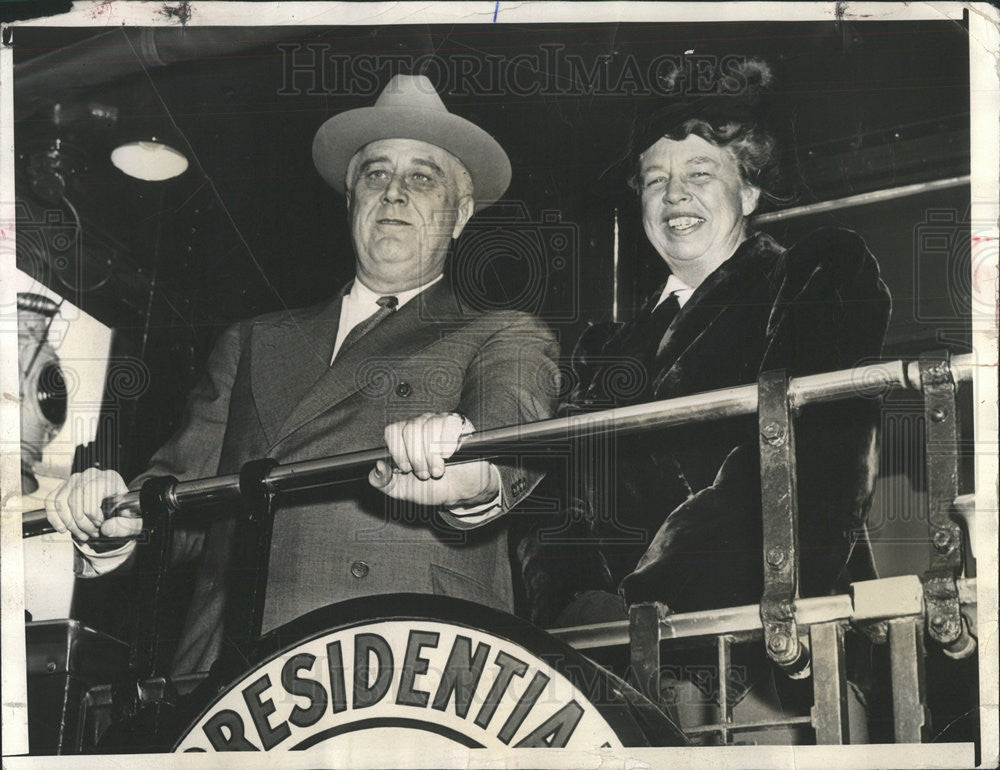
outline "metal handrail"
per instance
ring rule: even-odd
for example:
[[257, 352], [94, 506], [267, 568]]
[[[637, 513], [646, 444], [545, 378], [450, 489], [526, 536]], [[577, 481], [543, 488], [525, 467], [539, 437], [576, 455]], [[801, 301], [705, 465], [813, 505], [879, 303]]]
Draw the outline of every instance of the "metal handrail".
[[[496, 429], [478, 431], [467, 436], [451, 461], [493, 457], [529, 443], [533, 450], [546, 451], [548, 443], [611, 433], [621, 435], [676, 426], [703, 420], [717, 420], [756, 413], [758, 405], [758, 385], [753, 383], [664, 400], [574, 415]], [[791, 378], [788, 391], [790, 406], [794, 410], [806, 405], [859, 396], [877, 396], [893, 388], [921, 390], [918, 361], [894, 360], [830, 372]], [[276, 494], [329, 485], [365, 476], [378, 460], [390, 460], [387, 448], [381, 447], [328, 457], [278, 465], [263, 476], [262, 484], [269, 493]], [[233, 474], [178, 482], [167, 491], [167, 501], [173, 510], [237, 499], [240, 495], [240, 475]], [[46, 519], [44, 508], [22, 513], [22, 531], [25, 537], [53, 532]], [[104, 502], [107, 514], [138, 510], [140, 493], [134, 491]], [[950, 366], [954, 381], [971, 379], [975, 364], [972, 354], [952, 357]]]
[[[916, 575], [865, 581], [851, 585], [852, 594], [804, 598], [795, 601], [796, 622], [803, 627], [823, 623], [841, 621], [872, 621], [920, 615], [924, 612], [921, 581]], [[666, 615], [659, 620], [660, 640], [673, 640], [762, 631], [760, 604], [741, 606]], [[580, 650], [629, 644], [629, 620], [622, 620], [581, 626], [547, 629], [548, 633]], [[962, 605], [976, 604], [976, 578], [958, 580], [959, 600]]]

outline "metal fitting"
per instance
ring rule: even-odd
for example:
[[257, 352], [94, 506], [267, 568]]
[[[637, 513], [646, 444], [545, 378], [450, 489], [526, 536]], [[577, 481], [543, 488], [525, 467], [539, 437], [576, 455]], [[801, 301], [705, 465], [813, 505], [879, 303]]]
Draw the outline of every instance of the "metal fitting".
[[767, 422], [762, 429], [761, 434], [766, 442], [772, 446], [780, 446], [784, 444], [785, 440], [785, 431], [783, 427], [776, 422]]
[[944, 553], [948, 552], [953, 547], [953, 539], [951, 531], [941, 529], [935, 532], [932, 540], [934, 548], [939, 552]]
[[944, 615], [935, 615], [931, 617], [930, 623], [932, 635], [939, 643], [947, 645], [952, 643], [959, 639], [962, 629], [961, 622]]
[[771, 568], [778, 569], [784, 565], [787, 559], [787, 555], [784, 549], [777, 547], [773, 547], [766, 553], [766, 562]]
[[775, 654], [781, 654], [786, 652], [789, 648], [791, 639], [786, 634], [780, 633], [771, 637], [768, 641], [768, 647], [771, 652]]

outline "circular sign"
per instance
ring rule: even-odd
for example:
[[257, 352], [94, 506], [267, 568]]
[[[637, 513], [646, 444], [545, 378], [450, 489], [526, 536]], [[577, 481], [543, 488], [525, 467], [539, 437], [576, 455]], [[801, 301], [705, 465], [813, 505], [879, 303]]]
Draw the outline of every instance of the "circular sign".
[[226, 688], [184, 734], [174, 749], [183, 752], [316, 750], [328, 754], [360, 745], [383, 746], [394, 741], [421, 752], [456, 744], [471, 748], [548, 747], [587, 749], [633, 745], [681, 745], [684, 737], [662, 713], [625, 683], [553, 637], [513, 616], [462, 600], [422, 595], [394, 595], [359, 599], [322, 608], [268, 634], [259, 642], [256, 665]]

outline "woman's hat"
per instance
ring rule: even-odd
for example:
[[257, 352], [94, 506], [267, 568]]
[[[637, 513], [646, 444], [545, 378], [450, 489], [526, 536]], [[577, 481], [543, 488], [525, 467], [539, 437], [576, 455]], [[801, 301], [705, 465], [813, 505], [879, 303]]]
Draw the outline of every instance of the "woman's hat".
[[645, 116], [639, 122], [631, 144], [633, 158], [635, 159], [660, 139], [679, 128], [688, 121], [694, 119], [701, 120], [717, 128], [731, 124], [751, 125], [755, 123], [754, 102], [742, 96], [718, 95], [713, 94], [699, 98], [682, 100], [672, 103]]

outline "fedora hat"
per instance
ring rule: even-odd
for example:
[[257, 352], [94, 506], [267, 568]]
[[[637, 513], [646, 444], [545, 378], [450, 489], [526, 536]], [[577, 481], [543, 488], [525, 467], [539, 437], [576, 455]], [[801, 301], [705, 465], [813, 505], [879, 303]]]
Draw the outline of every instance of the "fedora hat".
[[448, 151], [462, 162], [471, 175], [477, 211], [499, 200], [507, 188], [511, 178], [511, 166], [507, 154], [491, 135], [471, 122], [448, 111], [428, 78], [421, 75], [395, 75], [382, 92], [374, 106], [349, 110], [328, 119], [319, 129], [314, 139], [312, 151], [315, 166], [326, 182], [341, 194], [345, 193], [345, 178], [349, 162], [356, 152], [371, 141], [399, 138], [423, 141]]

